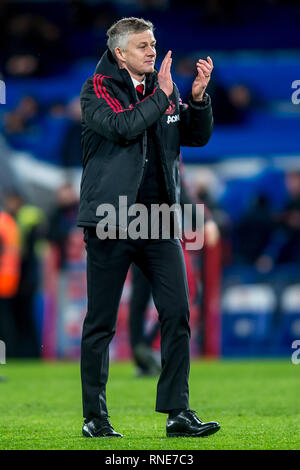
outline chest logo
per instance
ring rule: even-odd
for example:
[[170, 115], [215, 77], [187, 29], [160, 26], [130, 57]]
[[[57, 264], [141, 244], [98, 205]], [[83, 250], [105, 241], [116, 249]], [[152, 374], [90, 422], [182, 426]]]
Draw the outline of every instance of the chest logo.
[[174, 123], [180, 120], [179, 114], [175, 114], [177, 115], [171, 116], [169, 115], [167, 119], [167, 124]]
[[169, 100], [170, 104], [166, 111], [165, 110], [165, 114], [169, 115], [173, 115], [175, 111], [176, 107], [172, 100]]

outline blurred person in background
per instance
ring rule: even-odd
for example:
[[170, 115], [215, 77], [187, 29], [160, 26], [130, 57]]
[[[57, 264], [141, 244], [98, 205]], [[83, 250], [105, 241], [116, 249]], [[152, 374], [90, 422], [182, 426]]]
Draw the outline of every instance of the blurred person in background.
[[78, 196], [71, 183], [66, 182], [59, 187], [56, 193], [56, 205], [49, 217], [48, 230], [48, 234], [47, 236], [48, 240], [54, 243], [59, 253], [59, 265], [60, 269], [63, 269], [67, 256], [67, 248], [68, 238], [73, 229], [77, 226], [77, 221], [79, 201]]
[[267, 197], [262, 194], [258, 194], [235, 228], [235, 237], [237, 241], [236, 254], [235, 258], [238, 263], [252, 264], [255, 263], [262, 254], [266, 248], [274, 229], [274, 222], [273, 220], [271, 206]]
[[266, 247], [258, 258], [256, 262], [257, 269], [262, 272], [269, 272], [276, 264], [295, 263], [300, 264], [300, 170], [294, 170], [286, 173], [285, 178], [285, 184], [287, 192], [287, 199], [283, 211], [274, 215], [274, 228]]
[[[178, 239], [134, 239], [128, 238], [127, 225], [118, 224], [118, 238], [103, 239], [98, 236], [102, 220], [97, 217], [97, 209], [101, 203], [110, 203], [117, 212], [120, 194], [128, 197], [126, 209], [137, 202], [151, 208], [151, 204], [166, 202], [171, 205], [179, 201], [179, 162], [180, 144], [200, 147], [207, 143], [211, 135], [213, 121], [209, 94], [204, 93], [214, 66], [209, 56], [206, 60], [199, 59], [196, 64], [197, 75], [193, 83], [188, 106], [181, 104], [178, 90], [171, 78], [171, 50], [166, 54], [159, 72], [155, 71], [156, 47], [152, 23], [136, 18], [123, 18], [108, 30], [108, 48], [96, 67], [96, 73], [86, 81], [82, 88], [81, 96], [82, 112], [83, 169], [78, 225], [84, 227], [87, 257], [88, 311], [84, 321], [81, 348], [81, 369], [84, 424], [82, 431], [85, 437], [123, 437], [120, 433], [115, 432], [108, 418], [106, 399], [106, 388], [109, 364], [109, 345], [114, 334], [118, 308], [126, 276], [131, 263], [135, 261], [151, 281], [153, 293], [161, 321], [161, 339], [162, 371], [158, 382], [156, 411], [168, 414], [166, 430], [168, 438], [179, 435], [199, 437], [217, 432], [221, 428], [217, 422], [203, 423], [189, 407], [189, 388], [188, 381], [190, 362], [189, 300], [186, 271], [182, 249]], [[107, 224], [104, 218], [105, 227], [113, 231], [117, 221]]]
[[[66, 138], [66, 133], [70, 125], [68, 118], [67, 108], [64, 102], [60, 97], [54, 98], [50, 101], [46, 102], [39, 97], [38, 99], [31, 95], [25, 95], [19, 102], [14, 109], [4, 114], [3, 130], [8, 141], [13, 148], [32, 153], [36, 158], [52, 162], [58, 165], [63, 165], [62, 149]], [[77, 148], [76, 155], [79, 153]]]
[[[231, 220], [227, 212], [222, 209], [217, 202], [218, 196], [222, 190], [222, 185], [220, 181], [209, 168], [204, 167], [195, 171], [193, 176], [194, 188], [194, 198], [204, 204], [204, 205], [211, 214], [213, 220], [218, 228], [220, 235], [220, 239], [222, 247], [221, 251], [222, 255], [222, 261], [225, 266], [232, 262], [232, 233], [233, 229]], [[214, 228], [212, 232], [214, 237]]]
[[13, 217], [8, 213], [6, 209], [0, 206], [0, 340], [5, 343], [6, 353], [7, 357], [17, 357], [18, 338], [13, 309], [13, 302], [18, 290], [20, 281], [21, 259], [20, 234], [18, 226]]
[[[15, 14], [8, 2], [6, 10], [6, 20], [3, 25], [2, 34], [2, 39], [6, 45], [3, 55], [3, 69], [6, 75], [14, 77], [31, 77], [44, 75], [58, 68], [61, 64], [65, 54], [64, 42], [59, 27], [42, 16], [31, 13], [23, 13]], [[42, 49], [43, 53], [39, 53]]]
[[62, 159], [61, 157], [62, 164], [66, 169], [74, 167], [81, 167], [82, 163], [81, 138], [81, 110], [80, 101], [79, 97], [74, 97], [72, 101], [67, 105], [66, 112], [69, 123], [68, 130], [67, 128], [66, 133], [62, 147]]
[[209, 90], [213, 99], [213, 108], [215, 123], [222, 125], [237, 125], [246, 123], [251, 110], [253, 109], [254, 101], [252, 93], [249, 87], [241, 83], [233, 85], [227, 89], [216, 80], [210, 84], [210, 88]]
[[229, 103], [231, 106], [232, 111], [231, 112], [231, 123], [244, 123], [246, 120], [253, 104], [253, 98], [250, 89], [244, 84], [236, 84], [231, 86], [228, 91]]
[[39, 264], [38, 245], [40, 240], [45, 238], [46, 223], [46, 219], [43, 211], [39, 208], [26, 202], [21, 194], [17, 192], [12, 192], [4, 195], [4, 204], [7, 211], [14, 219], [17, 224], [20, 235], [20, 255], [21, 259], [20, 268], [20, 280], [16, 294], [13, 300], [13, 310], [17, 332], [17, 348], [16, 352], [18, 357], [40, 357], [40, 348], [38, 343], [36, 326], [35, 321], [35, 297], [39, 287], [40, 272], [39, 271]]
[[40, 112], [39, 105], [36, 99], [32, 96], [24, 96], [20, 101], [17, 106], [14, 110], [9, 112], [4, 115], [4, 127], [5, 131], [8, 136], [25, 132], [29, 131], [37, 125], [39, 121], [40, 117]]

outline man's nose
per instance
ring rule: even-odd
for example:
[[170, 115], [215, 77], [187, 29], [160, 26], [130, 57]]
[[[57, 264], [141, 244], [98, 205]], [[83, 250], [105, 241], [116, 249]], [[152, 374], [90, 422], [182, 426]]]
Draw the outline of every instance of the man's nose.
[[156, 56], [156, 52], [150, 47], [151, 48], [148, 48], [147, 52], [147, 56], [155, 57]]

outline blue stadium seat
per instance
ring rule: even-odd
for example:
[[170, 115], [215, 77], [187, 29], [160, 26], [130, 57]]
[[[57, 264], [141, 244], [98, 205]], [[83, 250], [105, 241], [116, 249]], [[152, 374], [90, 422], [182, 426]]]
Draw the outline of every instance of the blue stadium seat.
[[272, 319], [276, 304], [276, 299], [275, 294], [270, 286], [262, 284], [255, 284], [251, 285], [237, 285], [226, 289], [223, 296], [222, 319], [222, 356], [263, 356], [269, 353], [269, 340], [272, 323]]
[[300, 284], [299, 283], [288, 286], [284, 289], [281, 296], [280, 313], [277, 324], [276, 333], [273, 337], [272, 346], [272, 354], [277, 355], [286, 355], [291, 356], [292, 352], [293, 352], [291, 346], [294, 340], [300, 340]]

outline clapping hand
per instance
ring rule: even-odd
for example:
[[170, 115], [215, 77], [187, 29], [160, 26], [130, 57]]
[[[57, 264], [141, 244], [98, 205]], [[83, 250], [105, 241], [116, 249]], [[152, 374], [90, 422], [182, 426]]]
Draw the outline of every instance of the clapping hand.
[[168, 51], [168, 52], [162, 62], [158, 75], [158, 79], [160, 88], [165, 92], [168, 97], [172, 94], [173, 90], [173, 83], [170, 70], [171, 70], [172, 60], [171, 56], [172, 52], [173, 51]]
[[210, 80], [211, 75], [213, 68], [213, 61], [208, 55], [207, 60], [199, 59], [196, 65], [198, 73], [193, 83], [192, 88], [192, 95], [194, 101], [202, 101], [205, 90]]

